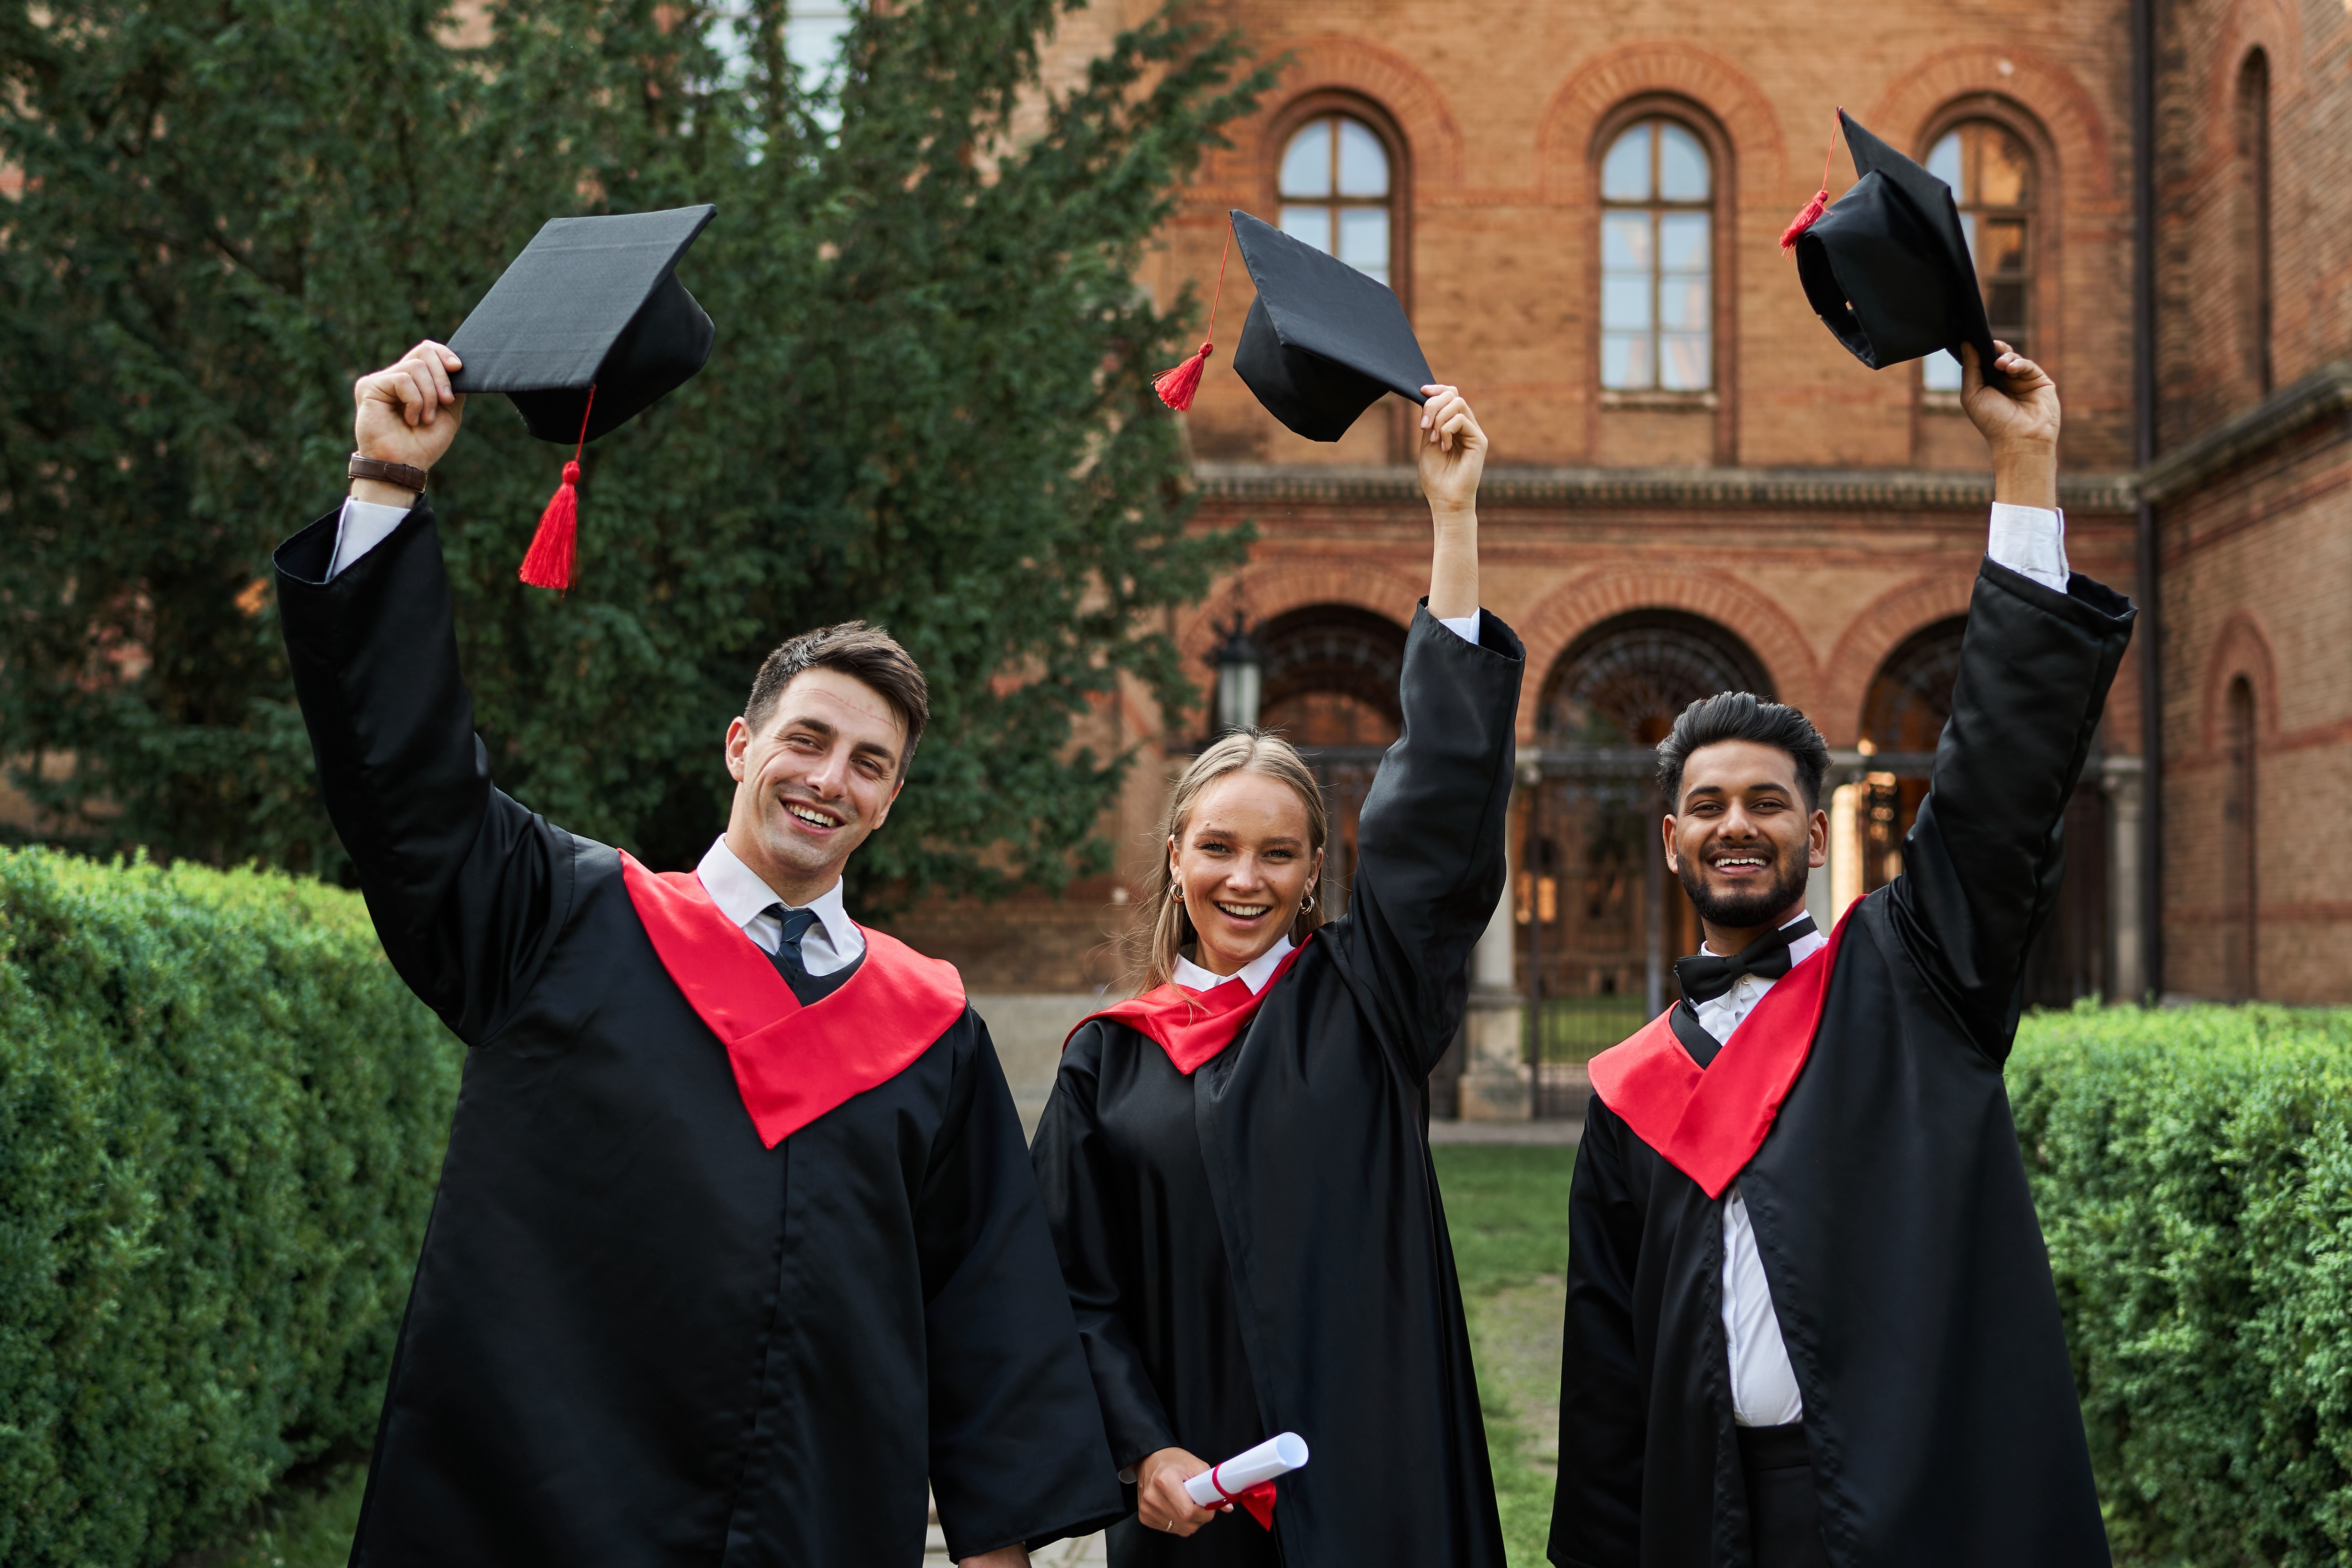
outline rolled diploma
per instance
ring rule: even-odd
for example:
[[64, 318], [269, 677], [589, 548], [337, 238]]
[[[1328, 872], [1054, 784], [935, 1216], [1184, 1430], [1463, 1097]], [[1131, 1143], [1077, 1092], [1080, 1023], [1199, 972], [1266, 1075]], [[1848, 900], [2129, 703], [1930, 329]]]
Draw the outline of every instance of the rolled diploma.
[[1207, 1509], [1226, 1506], [1217, 1489], [1220, 1481], [1226, 1495], [1236, 1496], [1254, 1487], [1304, 1467], [1309, 1460], [1307, 1443], [1295, 1433], [1283, 1433], [1185, 1481], [1183, 1489], [1195, 1504]]

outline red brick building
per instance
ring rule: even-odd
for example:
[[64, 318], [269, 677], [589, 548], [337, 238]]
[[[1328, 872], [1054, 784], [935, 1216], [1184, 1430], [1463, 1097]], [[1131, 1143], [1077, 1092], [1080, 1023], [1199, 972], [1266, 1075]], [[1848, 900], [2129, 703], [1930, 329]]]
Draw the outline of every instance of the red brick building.
[[[2340, 802], [2352, 746], [2352, 7], [2344, 0], [1892, 1], [1840, 9], [1503, 0], [1466, 10], [1369, 0], [1214, 0], [1193, 8], [1286, 61], [1278, 88], [1202, 172], [1140, 280], [1162, 300], [1213, 288], [1229, 207], [1247, 208], [1384, 279], [1403, 300], [1439, 376], [1463, 384], [1495, 442], [1482, 507], [1486, 602], [1528, 641], [1511, 897], [1479, 955], [1464, 1112], [1518, 1116], [1567, 1098], [1570, 1063], [1657, 1005], [1694, 933], [1657, 868], [1643, 752], [1685, 700], [1734, 683], [1769, 691], [1809, 712], [1838, 753], [1832, 868], [1814, 896], [1828, 913], [1897, 870], [1986, 528], [1988, 467], [1946, 363], [1864, 370], [1810, 312], [1776, 237], [1815, 187], [1837, 105], [1951, 180], [1969, 221], [1995, 330], [2052, 369], [2066, 401], [2062, 485], [2073, 563], [2155, 606], [2123, 671], [2072, 816], [2069, 884], [2032, 971], [2035, 1001], [2165, 993], [2352, 1001], [2352, 851], [2286, 831], [2294, 802]], [[1394, 664], [1427, 566], [1426, 515], [1409, 462], [1407, 405], [1391, 398], [1334, 446], [1299, 440], [1259, 411], [1220, 353], [1186, 422], [1207, 523], [1255, 522], [1250, 562], [1173, 628], [1207, 683], [1234, 616], [1244, 617], [1263, 662], [1263, 719], [1313, 747], [1346, 819], [1394, 724]], [[1145, 763], [1116, 823], [1122, 874], [1054, 903], [931, 913], [916, 933], [1041, 1033], [1118, 974], [1107, 947], [1150, 858], [1165, 778], [1192, 742], [1134, 698], [1100, 718], [1102, 742], [1142, 746]], [[1073, 68], [1148, 0], [1097, 0], [1058, 40], [1059, 68]], [[1251, 296], [1240, 268], [1228, 272], [1217, 330], [1228, 352]], [[1832, 196], [1853, 179], [1842, 147], [1831, 163]]]

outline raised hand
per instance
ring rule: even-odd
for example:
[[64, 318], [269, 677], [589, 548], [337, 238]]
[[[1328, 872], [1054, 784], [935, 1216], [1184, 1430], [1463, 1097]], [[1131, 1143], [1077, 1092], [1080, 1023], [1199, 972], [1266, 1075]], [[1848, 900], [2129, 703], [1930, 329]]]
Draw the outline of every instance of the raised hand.
[[454, 441], [461, 421], [465, 397], [454, 392], [448, 375], [463, 366], [458, 357], [444, 345], [429, 340], [418, 343], [391, 367], [362, 376], [354, 384], [354, 447], [362, 457], [430, 469]]
[[1987, 442], [1994, 459], [1996, 500], [2052, 510], [2056, 510], [2056, 449], [2063, 419], [2055, 384], [2039, 365], [2017, 353], [2005, 342], [1995, 341], [1996, 367], [2008, 376], [2008, 390], [1998, 390], [1986, 383], [1973, 345], [1962, 345], [1962, 407]]
[[1423, 435], [1418, 449], [1419, 478], [1434, 513], [1472, 511], [1489, 444], [1465, 400], [1455, 386], [1439, 384], [1423, 387], [1426, 399], [1418, 426]]

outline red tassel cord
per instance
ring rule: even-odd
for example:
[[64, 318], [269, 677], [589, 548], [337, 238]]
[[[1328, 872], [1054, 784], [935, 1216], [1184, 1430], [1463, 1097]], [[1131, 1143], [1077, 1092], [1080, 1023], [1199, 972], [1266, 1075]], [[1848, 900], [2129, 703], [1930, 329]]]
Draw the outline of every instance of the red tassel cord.
[[1830, 199], [1827, 186], [1837, 138], [1837, 132], [1834, 125], [1830, 148], [1825, 159], [1822, 185], [1811, 201], [1802, 208], [1784, 231], [1780, 242], [1780, 248], [1787, 252], [1792, 250], [1799, 237], [1822, 216]]
[[519, 580], [527, 584], [565, 592], [576, 583], [578, 501], [577, 487], [581, 475], [580, 458], [595, 388], [591, 384], [574, 458], [565, 464], [561, 483], [542, 511], [533, 538], [519, 571]]
[[1208, 359], [1213, 352], [1213, 326], [1233, 236], [1229, 226], [1209, 320], [1209, 334], [1195, 353], [1175, 366], [1156, 374], [1150, 384], [1167, 407], [1179, 412], [1188, 411], [1194, 400]]

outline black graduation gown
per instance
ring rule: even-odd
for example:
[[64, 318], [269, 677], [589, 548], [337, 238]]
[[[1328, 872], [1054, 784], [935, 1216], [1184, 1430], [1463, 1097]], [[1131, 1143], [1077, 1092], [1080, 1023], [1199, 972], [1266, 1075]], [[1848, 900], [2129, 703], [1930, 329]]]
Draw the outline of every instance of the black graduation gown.
[[[1988, 560], [1976, 585], [1951, 713], [1899, 877], [1849, 912], [1809, 1054], [1761, 1144], [1738, 1175], [1797, 1382], [1829, 1557], [1843, 1568], [2103, 1564], [2109, 1560], [2059, 1309], [2000, 1075], [2018, 1019], [2025, 954], [2058, 889], [2063, 818], [2129, 634], [2132, 607], [2110, 589], [2077, 574], [2063, 595]], [[1729, 1568], [1750, 1560], [1721, 1316], [1720, 1205], [1595, 1097], [1575, 1168], [1552, 1562], [1569, 1568]]]
[[629, 895], [616, 851], [555, 828], [492, 787], [457, 660], [450, 597], [430, 507], [421, 500], [392, 536], [326, 584], [335, 518], [321, 519], [279, 549], [278, 587], [292, 667], [329, 805], [390, 958], [404, 979], [469, 1047], [448, 1150], [391, 1373], [352, 1563], [464, 1568], [919, 1564], [924, 1555], [927, 1476], [953, 1554], [1097, 1528], [1119, 1511], [1114, 1471], [1011, 1099], [984, 1027], [967, 1009], [895, 1074], [767, 1148], [718, 1040], [666, 969]]
[[[1500, 1568], [1504, 1556], [1458, 1284], [1423, 1129], [1426, 1080], [1465, 1012], [1468, 956], [1501, 897], [1522, 647], [1490, 615], [1475, 647], [1420, 611], [1410, 630], [1402, 679], [1404, 726], [1363, 805], [1348, 914], [1318, 931], [1265, 994], [1239, 1037], [1187, 1078], [1159, 1045], [1128, 1024], [1096, 1019], [1072, 1036], [1032, 1149], [1116, 1459], [1122, 1468], [1172, 1444], [1213, 1462], [1285, 1429], [1307, 1440], [1311, 1464], [1278, 1483], [1279, 1559], [1293, 1568], [1407, 1562]], [[1260, 1526], [1237, 1508], [1184, 1542], [1125, 1521], [1112, 1535], [1115, 1561], [1133, 1564], [1273, 1562]]]

